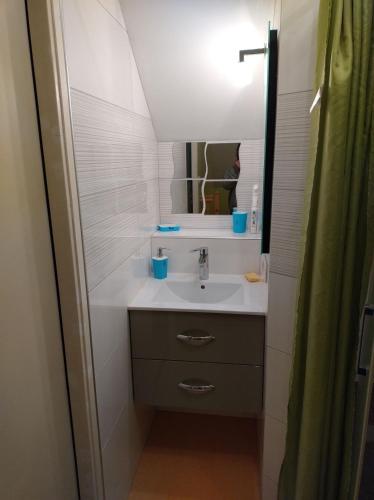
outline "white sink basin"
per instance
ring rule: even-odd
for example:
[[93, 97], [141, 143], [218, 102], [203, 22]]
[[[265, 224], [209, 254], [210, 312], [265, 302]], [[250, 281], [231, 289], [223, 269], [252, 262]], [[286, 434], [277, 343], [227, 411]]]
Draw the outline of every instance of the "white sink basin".
[[244, 302], [244, 292], [242, 284], [234, 283], [217, 282], [181, 281], [164, 281], [153, 297], [153, 302], [158, 303], [182, 302], [212, 304], [220, 303], [225, 304], [233, 304], [242, 305]]
[[210, 274], [209, 280], [200, 282], [196, 275], [186, 274], [170, 274], [166, 280], [148, 279], [142, 288], [127, 308], [134, 310], [159, 310], [180, 311], [213, 312], [248, 314], [257, 314], [264, 315], [267, 311], [267, 283], [248, 283], [243, 276], [234, 275]]

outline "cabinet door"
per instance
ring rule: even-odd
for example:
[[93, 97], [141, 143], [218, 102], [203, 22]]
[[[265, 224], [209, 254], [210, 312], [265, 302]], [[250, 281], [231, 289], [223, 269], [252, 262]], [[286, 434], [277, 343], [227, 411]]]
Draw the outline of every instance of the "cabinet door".
[[258, 316], [218, 314], [147, 311], [130, 311], [132, 354], [133, 358], [215, 362], [222, 363], [235, 363], [259, 365], [263, 365], [264, 337], [264, 316]]
[[134, 386], [134, 398], [138, 402], [160, 407], [232, 414], [258, 414], [262, 409], [262, 396], [263, 370], [261, 366], [234, 365], [226, 364], [165, 361], [159, 360], [148, 360], [134, 359], [133, 364]]

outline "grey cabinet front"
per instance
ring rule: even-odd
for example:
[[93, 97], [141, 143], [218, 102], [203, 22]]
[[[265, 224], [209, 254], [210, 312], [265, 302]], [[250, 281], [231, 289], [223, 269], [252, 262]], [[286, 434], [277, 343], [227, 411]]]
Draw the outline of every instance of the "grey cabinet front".
[[262, 408], [265, 316], [256, 316], [207, 313], [152, 311], [130, 311], [131, 341], [134, 389], [134, 397], [137, 402], [160, 407], [209, 412], [237, 414], [259, 414]]
[[257, 366], [171, 361], [133, 359], [134, 391], [136, 401], [146, 404], [162, 407], [200, 411], [217, 412], [222, 412], [234, 414], [251, 414], [260, 413], [262, 406], [262, 383], [263, 371], [261, 366]]
[[133, 358], [191, 361], [204, 361], [222, 363], [233, 363], [262, 365], [264, 353], [264, 316], [233, 315], [223, 314], [195, 313], [148, 311], [130, 311], [132, 354]]

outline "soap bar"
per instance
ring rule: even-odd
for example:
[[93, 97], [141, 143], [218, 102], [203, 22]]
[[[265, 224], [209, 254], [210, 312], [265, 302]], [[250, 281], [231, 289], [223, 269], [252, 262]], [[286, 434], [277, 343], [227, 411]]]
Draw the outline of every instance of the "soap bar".
[[261, 277], [256, 273], [254, 272], [250, 272], [245, 274], [245, 278], [250, 282], [258, 282], [262, 281]]
[[161, 224], [157, 226], [158, 231], [164, 232], [179, 231], [180, 229], [180, 225], [176, 224]]

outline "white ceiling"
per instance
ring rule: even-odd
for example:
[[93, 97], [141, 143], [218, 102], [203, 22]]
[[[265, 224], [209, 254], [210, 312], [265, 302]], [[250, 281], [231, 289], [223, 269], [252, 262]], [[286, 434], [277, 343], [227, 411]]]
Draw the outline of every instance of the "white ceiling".
[[229, 140], [257, 138], [263, 137], [264, 123], [264, 56], [249, 56], [244, 64], [238, 63], [238, 50], [242, 49], [262, 47], [267, 40], [267, 23], [274, 20], [274, 0], [120, 0], [124, 13], [125, 20], [145, 94], [159, 140]]

